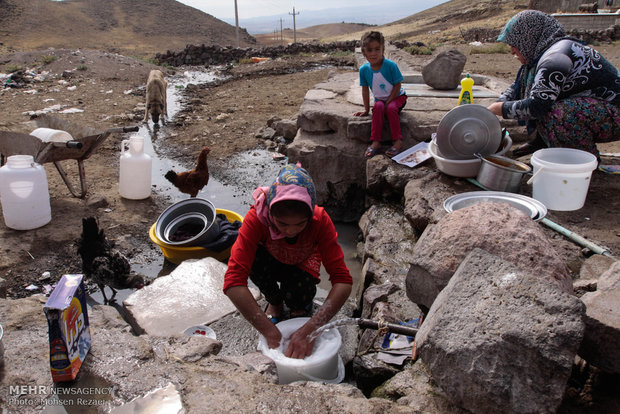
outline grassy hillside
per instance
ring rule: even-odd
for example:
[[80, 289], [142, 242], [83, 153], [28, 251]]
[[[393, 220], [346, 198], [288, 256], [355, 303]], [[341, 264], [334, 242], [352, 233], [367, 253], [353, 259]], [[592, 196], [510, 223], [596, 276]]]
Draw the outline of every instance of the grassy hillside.
[[[526, 8], [530, 0], [452, 0], [389, 24], [378, 26], [377, 30], [381, 31], [388, 40], [406, 40], [412, 42], [423, 42], [428, 44], [463, 42], [462, 33], [474, 28], [501, 29], [508, 20], [516, 13]], [[364, 32], [363, 30], [338, 36], [330, 36], [322, 38], [323, 41], [331, 41], [359, 39]]]
[[[203, 12], [173, 0], [67, 0], [62, 2], [47, 0], [0, 0], [0, 48], [1, 52], [45, 49], [49, 47], [74, 49], [81, 48], [113, 50], [126, 54], [141, 55], [152, 55], [157, 52], [181, 49], [188, 44], [214, 44], [236, 46], [236, 32], [234, 27]], [[256, 45], [255, 39], [243, 30], [239, 31], [241, 47]]]

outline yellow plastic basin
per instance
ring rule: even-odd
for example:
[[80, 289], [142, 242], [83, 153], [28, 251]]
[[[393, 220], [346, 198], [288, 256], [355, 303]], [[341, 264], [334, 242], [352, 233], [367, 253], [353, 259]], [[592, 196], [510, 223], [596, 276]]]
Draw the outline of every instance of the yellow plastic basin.
[[[196, 246], [183, 247], [170, 245], [158, 239], [155, 233], [155, 222], [149, 230], [149, 235], [152, 242], [159, 246], [167, 260], [175, 264], [178, 264], [187, 259], [197, 259], [207, 257], [212, 257], [218, 260], [223, 261], [227, 259], [230, 255], [231, 249], [232, 246], [225, 250], [220, 252], [216, 252], [202, 247]], [[243, 217], [237, 213], [226, 209], [216, 209], [216, 214], [224, 214], [230, 223], [237, 221], [243, 222]]]

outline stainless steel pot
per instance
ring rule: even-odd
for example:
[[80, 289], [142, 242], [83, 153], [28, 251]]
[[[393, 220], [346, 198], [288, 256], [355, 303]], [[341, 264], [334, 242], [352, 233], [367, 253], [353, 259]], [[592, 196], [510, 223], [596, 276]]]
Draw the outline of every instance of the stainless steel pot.
[[488, 189], [496, 191], [504, 191], [518, 193], [523, 176], [527, 174], [531, 174], [531, 167], [526, 164], [506, 157], [493, 155], [482, 156], [479, 154], [475, 155], [481, 159], [481, 165], [477, 177], [477, 181], [482, 185]]

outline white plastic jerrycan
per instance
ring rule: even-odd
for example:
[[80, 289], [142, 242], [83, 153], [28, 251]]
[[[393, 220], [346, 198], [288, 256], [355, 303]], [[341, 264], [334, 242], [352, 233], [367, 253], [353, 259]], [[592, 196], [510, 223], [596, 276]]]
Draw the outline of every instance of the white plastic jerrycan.
[[7, 164], [0, 168], [0, 199], [5, 223], [7, 227], [17, 230], [29, 230], [43, 226], [51, 221], [51, 210], [47, 178], [45, 170], [40, 164], [35, 163], [32, 155], [15, 155], [7, 157]]
[[150, 197], [151, 193], [151, 182], [152, 160], [150, 156], [144, 153], [144, 138], [136, 136], [127, 140], [123, 140], [121, 144], [120, 169], [119, 178], [119, 192], [122, 197], [129, 199], [138, 200]]

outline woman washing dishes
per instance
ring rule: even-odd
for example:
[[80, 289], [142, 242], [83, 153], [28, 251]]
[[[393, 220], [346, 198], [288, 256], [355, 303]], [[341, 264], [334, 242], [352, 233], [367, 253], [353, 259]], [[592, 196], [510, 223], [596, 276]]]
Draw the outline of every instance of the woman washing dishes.
[[556, 19], [540, 11], [526, 10], [515, 15], [505, 26], [498, 39], [511, 47], [511, 52], [521, 63], [515, 82], [500, 96], [499, 100], [488, 107], [495, 115], [508, 119], [516, 119], [527, 125], [528, 134], [536, 134], [533, 140], [515, 149], [512, 154], [517, 157], [533, 153], [539, 149], [549, 147], [562, 147], [578, 149], [592, 153], [600, 159], [596, 143], [620, 140], [620, 76], [617, 69], [598, 52], [576, 39], [568, 37], [562, 27]]
[[[341, 308], [349, 296], [352, 288], [352, 278], [344, 260], [343, 252], [337, 241], [337, 233], [330, 218], [323, 208], [316, 205], [314, 184], [308, 172], [299, 165], [289, 164], [283, 168], [271, 186], [257, 188], [253, 195], [255, 203], [245, 217], [229, 259], [223, 290], [240, 312], [265, 338], [269, 348], [277, 348], [283, 336], [275, 325], [284, 315], [284, 304], [289, 308], [291, 317], [311, 316], [310, 320], [291, 335], [289, 344], [284, 355], [293, 358], [304, 358], [312, 353], [314, 342], [308, 336], [331, 319]], [[332, 287], [322, 306], [312, 315], [312, 305], [318, 283], [321, 262], [329, 275]], [[268, 302], [266, 311], [261, 310], [247, 286], [249, 276]]]

